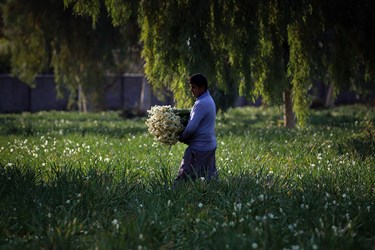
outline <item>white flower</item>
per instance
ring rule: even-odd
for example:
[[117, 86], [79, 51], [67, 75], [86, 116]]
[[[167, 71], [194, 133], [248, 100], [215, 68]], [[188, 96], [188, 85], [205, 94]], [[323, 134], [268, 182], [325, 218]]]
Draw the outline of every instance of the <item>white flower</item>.
[[201, 204], [200, 202], [198, 205], [199, 208], [202, 208], [203, 206], [202, 202]]
[[253, 244], [251, 245], [253, 249], [257, 249], [258, 248], [258, 244], [254, 242], [255, 243], [251, 243]]
[[149, 117], [146, 121], [146, 125], [148, 126], [148, 130], [155, 138], [155, 140], [167, 145], [173, 145], [177, 143], [179, 135], [183, 130], [184, 128], [180, 121], [180, 117], [174, 113], [174, 109], [170, 105], [162, 106], [157, 106], [157, 105], [148, 110]]
[[116, 219], [112, 220], [112, 224], [115, 225], [119, 224], [118, 223], [118, 221], [119, 220]]
[[336, 225], [335, 227], [333, 224], [332, 229], [335, 235], [337, 235], [337, 230], [338, 232]]
[[240, 212], [242, 208], [242, 204], [241, 203], [237, 203], [237, 205], [235, 202], [234, 210]]

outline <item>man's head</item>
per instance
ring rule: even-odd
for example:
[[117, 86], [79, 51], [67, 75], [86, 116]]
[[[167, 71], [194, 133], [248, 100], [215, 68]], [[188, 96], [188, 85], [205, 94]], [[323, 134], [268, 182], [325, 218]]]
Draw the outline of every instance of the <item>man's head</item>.
[[191, 90], [194, 96], [197, 98], [205, 92], [206, 92], [208, 88], [208, 84], [207, 80], [203, 74], [198, 73], [193, 75], [189, 78], [189, 82]]

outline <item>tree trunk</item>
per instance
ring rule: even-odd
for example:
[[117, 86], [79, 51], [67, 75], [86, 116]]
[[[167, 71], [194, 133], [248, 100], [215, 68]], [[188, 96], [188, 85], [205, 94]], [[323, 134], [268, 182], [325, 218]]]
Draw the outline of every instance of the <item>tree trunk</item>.
[[287, 90], [283, 92], [283, 102], [284, 120], [284, 127], [289, 128], [294, 128], [295, 126], [295, 116], [293, 112], [293, 107], [292, 103], [291, 94], [290, 90]]
[[334, 87], [332, 83], [330, 83], [327, 92], [326, 96], [325, 101], [324, 107], [327, 108], [332, 108], [334, 105]]
[[87, 111], [87, 103], [82, 86], [83, 85], [79, 84], [78, 89], [78, 106], [79, 112], [82, 112], [86, 113]]
[[147, 82], [145, 77], [143, 77], [142, 82], [142, 87], [140, 101], [140, 103], [139, 112], [144, 115], [151, 106], [151, 97], [152, 97], [151, 93], [151, 89]]

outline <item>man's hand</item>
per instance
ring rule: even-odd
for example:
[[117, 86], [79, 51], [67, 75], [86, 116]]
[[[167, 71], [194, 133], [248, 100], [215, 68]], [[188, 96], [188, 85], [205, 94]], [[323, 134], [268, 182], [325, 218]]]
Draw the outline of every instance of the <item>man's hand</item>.
[[179, 142], [186, 144], [188, 144], [186, 140], [182, 139], [181, 134], [178, 139]]

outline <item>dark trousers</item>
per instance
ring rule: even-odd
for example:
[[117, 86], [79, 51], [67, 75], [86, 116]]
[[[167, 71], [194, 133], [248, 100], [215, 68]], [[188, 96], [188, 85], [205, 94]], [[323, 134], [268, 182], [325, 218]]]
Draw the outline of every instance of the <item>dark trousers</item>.
[[178, 174], [176, 181], [183, 180], [187, 180], [189, 179], [194, 180], [202, 177], [208, 180], [212, 179], [212, 178], [217, 176], [216, 162], [215, 157], [216, 148], [210, 151], [198, 151], [192, 150], [188, 147], [185, 151]]

